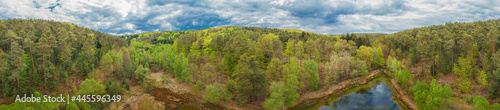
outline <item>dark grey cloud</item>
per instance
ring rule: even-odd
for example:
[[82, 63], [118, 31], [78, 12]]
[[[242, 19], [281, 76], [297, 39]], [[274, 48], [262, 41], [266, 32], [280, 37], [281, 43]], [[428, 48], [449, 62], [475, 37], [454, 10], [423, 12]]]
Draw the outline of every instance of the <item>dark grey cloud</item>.
[[70, 22], [111, 34], [130, 34], [151, 31], [185, 30], [202, 29], [223, 26], [251, 26], [298, 29], [324, 34], [338, 34], [350, 32], [378, 32], [389, 33], [417, 27], [439, 24], [445, 24], [446, 22], [463, 21], [467, 22], [472, 21], [494, 19], [500, 17], [500, 5], [498, 1], [488, 0], [442, 0], [438, 1], [432, 0], [69, 0], [65, 1], [53, 0], [9, 0], [0, 2], [0, 18], [30, 18], [49, 19], [59, 21]]

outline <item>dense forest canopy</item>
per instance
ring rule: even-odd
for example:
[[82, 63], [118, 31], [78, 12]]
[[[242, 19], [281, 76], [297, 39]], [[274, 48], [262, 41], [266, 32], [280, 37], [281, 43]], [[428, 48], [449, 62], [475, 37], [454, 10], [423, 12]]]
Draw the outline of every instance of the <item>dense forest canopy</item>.
[[[412, 83], [408, 85], [416, 84], [411, 90], [414, 100], [419, 104], [419, 108], [424, 109], [438, 109], [438, 107], [444, 107], [435, 104], [443, 104], [442, 100], [437, 102], [435, 99], [426, 98], [425, 94], [433, 91], [422, 91], [421, 89], [426, 88], [419, 81], [430, 83], [434, 83], [434, 79], [438, 79], [439, 83], [444, 84], [450, 84], [454, 91], [459, 91], [453, 96], [471, 101], [475, 97], [487, 97], [490, 101], [497, 102], [500, 95], [500, 69], [498, 48], [500, 45], [500, 34], [498, 31], [500, 28], [500, 20], [490, 20], [486, 21], [479, 21], [467, 23], [463, 22], [447, 23], [444, 25], [437, 25], [418, 28], [403, 31], [381, 37], [375, 38], [375, 42], [379, 44], [385, 55], [390, 57], [386, 61], [392, 63], [387, 66], [393, 68], [392, 72], [398, 76], [405, 77], [404, 72], [394, 68], [400, 68], [403, 64], [413, 75], [414, 80], [402, 80], [401, 83]], [[457, 80], [445, 80], [451, 77]], [[475, 105], [473, 103], [474, 109], [477, 109]], [[446, 98], [443, 102], [447, 102]], [[498, 107], [498, 103], [494, 106]]]
[[[381, 69], [387, 70], [389, 77], [394, 78], [408, 91], [421, 109], [453, 108], [450, 101], [457, 98], [467, 100], [472, 98], [463, 96], [464, 94], [473, 95], [472, 106], [490, 108], [490, 102], [497, 102], [500, 97], [500, 63], [500, 52], [498, 52], [500, 33], [498, 32], [500, 20], [481, 21], [469, 23], [455, 23], [411, 29], [387, 35], [383, 34], [367, 34], [323, 35], [299, 30], [252, 27], [220, 27], [200, 30], [182, 31], [149, 32], [131, 35], [113, 36], [69, 23], [30, 19], [11, 19], [0, 21], [0, 48], [1, 98], [7, 99], [0, 108], [15, 109], [29, 107], [36, 109], [69, 108], [92, 109], [100, 109], [107, 107], [110, 103], [87, 103], [83, 102], [71, 104], [44, 103], [41, 107], [33, 103], [11, 103], [16, 94], [45, 94], [54, 95], [62, 93], [74, 95], [103, 94], [125, 94], [131, 86], [145, 84], [151, 72], [165, 72], [174, 76], [177, 81], [189, 85], [196, 91], [204, 92], [204, 100], [213, 103], [235, 101], [241, 106], [256, 104], [267, 109], [283, 109], [293, 106], [302, 94], [319, 90], [349, 79], [369, 74], [370, 70]], [[458, 77], [458, 80], [449, 82], [438, 80], [450, 76]], [[498, 104], [492, 104], [491, 108], [495, 108]]]

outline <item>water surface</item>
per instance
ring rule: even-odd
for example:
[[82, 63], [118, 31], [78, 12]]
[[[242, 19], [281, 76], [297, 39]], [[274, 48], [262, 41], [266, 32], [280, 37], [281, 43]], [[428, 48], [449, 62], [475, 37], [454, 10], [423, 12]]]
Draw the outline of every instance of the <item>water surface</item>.
[[376, 80], [378, 81], [373, 81], [368, 84], [368, 85], [353, 89], [356, 91], [351, 93], [347, 92], [348, 95], [339, 95], [336, 101], [333, 102], [328, 105], [328, 103], [325, 105], [319, 107], [318, 109], [321, 110], [400, 110], [401, 108], [398, 104], [398, 103], [392, 100], [392, 92], [390, 91], [390, 87], [382, 81], [380, 80]]

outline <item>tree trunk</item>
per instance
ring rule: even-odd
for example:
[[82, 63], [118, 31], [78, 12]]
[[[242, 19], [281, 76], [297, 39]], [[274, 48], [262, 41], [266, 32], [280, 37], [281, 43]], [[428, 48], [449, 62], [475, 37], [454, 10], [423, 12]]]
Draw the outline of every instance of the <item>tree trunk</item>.
[[438, 56], [437, 63], [436, 74], [440, 73], [439, 72], [440, 64], [439, 66], [440, 59], [439, 61], [441, 54], [440, 55], [441, 50], [441, 47], [443, 46], [437, 46], [439, 47], [438, 50]]
[[470, 57], [469, 59], [470, 56], [470, 54], [469, 50], [470, 52], [469, 45], [468, 43], [467, 45], [467, 77], [470, 76], [470, 63], [469, 65], [470, 61]]
[[[492, 52], [491, 50], [492, 54], [493, 56], [495, 53], [495, 49], [494, 45], [495, 47], [493, 39], [491, 44]], [[493, 69], [494, 71], [496, 67], [495, 66], [495, 59], [493, 59]]]
[[43, 60], [44, 70], [44, 87], [45, 91], [47, 91], [46, 80], [46, 67], [45, 60]]
[[19, 80], [20, 74], [19, 69], [18, 67], [16, 71], [18, 71], [17, 84], [17, 90], [19, 94]]
[[451, 55], [452, 53], [451, 62], [451, 66], [452, 64], [451, 68], [452, 72], [451, 70], [452, 74], [454, 74], [454, 70], [453, 72], [454, 66], [453, 65], [454, 61], [453, 63], [454, 57], [453, 59], [454, 55], [453, 46], [452, 49], [451, 52], [452, 50]]
[[33, 54], [32, 50], [32, 46], [30, 46], [30, 55], [32, 60], [32, 64], [33, 68], [32, 67], [33, 71], [35, 70], [33, 57], [32, 52]]

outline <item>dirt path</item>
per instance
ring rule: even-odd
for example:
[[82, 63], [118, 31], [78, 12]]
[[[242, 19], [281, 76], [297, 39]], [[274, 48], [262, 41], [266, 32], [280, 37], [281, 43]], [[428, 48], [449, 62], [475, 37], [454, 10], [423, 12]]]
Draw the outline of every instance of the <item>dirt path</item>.
[[179, 93], [191, 93], [193, 92], [191, 86], [189, 86], [184, 83], [180, 83], [175, 80], [175, 78], [173, 78], [171, 74], [169, 74], [162, 72], [157, 72], [155, 73], [150, 73], [149, 75], [152, 80], [153, 78], [153, 86], [155, 86], [159, 88], [168, 88], [174, 92]]
[[397, 84], [396, 80], [394, 78], [390, 78], [391, 85], [395, 88], [398, 94], [399, 95], [397, 95], [400, 100], [404, 105], [405, 103], [405, 106], [412, 110], [418, 110], [418, 108], [416, 102], [413, 101], [408, 93], [401, 88], [399, 84]]
[[317, 91], [308, 92], [301, 95], [301, 98], [293, 105], [296, 106], [303, 103], [308, 100], [312, 99], [316, 99], [326, 97], [331, 95], [335, 93], [337, 93], [346, 88], [355, 85], [360, 85], [368, 83], [370, 79], [371, 79], [380, 74], [381, 74], [381, 70], [374, 70], [376, 71], [372, 71], [367, 75], [360, 77], [349, 79], [342, 81], [339, 83], [335, 85], [333, 85], [329, 87], [325, 87]]
[[155, 101], [153, 96], [144, 93], [144, 89], [140, 88], [142, 87], [138, 85], [137, 86], [133, 86], [130, 88], [130, 92], [127, 92], [129, 93], [123, 95], [123, 100], [119, 102], [115, 103], [111, 103], [106, 109], [111, 110], [136, 110], [141, 109], [160, 110], [164, 110], [165, 108], [163, 103], [158, 101]]

